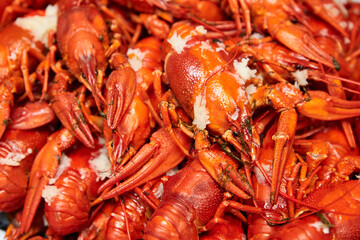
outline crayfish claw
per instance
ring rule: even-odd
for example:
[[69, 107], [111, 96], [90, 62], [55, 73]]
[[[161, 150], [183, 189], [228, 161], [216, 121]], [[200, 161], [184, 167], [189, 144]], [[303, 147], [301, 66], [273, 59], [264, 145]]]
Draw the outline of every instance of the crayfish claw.
[[244, 175], [241, 176], [237, 171], [239, 166], [235, 160], [224, 152], [216, 145], [211, 145], [209, 140], [207, 138], [207, 132], [203, 131], [198, 131], [195, 136], [195, 148], [197, 152], [199, 160], [210, 175], [223, 187], [228, 191], [243, 199], [249, 199], [254, 193], [250, 183]]
[[[343, 15], [341, 10], [340, 10], [338, 5], [335, 2], [331, 1], [326, 1], [326, 3], [322, 1], [316, 0], [305, 0], [305, 3], [311, 8], [314, 13], [323, 19], [338, 31], [345, 37], [349, 38], [349, 34], [345, 29], [340, 23], [346, 23], [346, 20]], [[331, 11], [327, 10], [329, 9], [333, 9]]]
[[59, 164], [58, 160], [62, 153], [62, 151], [71, 146], [75, 141], [75, 140], [71, 133], [67, 129], [63, 129], [54, 133], [50, 136], [48, 141], [40, 151], [36, 157], [33, 164], [31, 169], [30, 176], [28, 191], [26, 196], [22, 214], [20, 232], [24, 233], [28, 232], [30, 228], [36, 212], [37, 208], [40, 203], [42, 196], [42, 192], [45, 187], [48, 183], [50, 178], [54, 177], [57, 171], [58, 165]]
[[[135, 174], [132, 175], [123, 182], [108, 192], [101, 196], [102, 199], [109, 199], [114, 197], [119, 194], [121, 194], [143, 184], [148, 181], [160, 176], [180, 163], [184, 159], [185, 155], [178, 146], [165, 128], [162, 128], [153, 134], [149, 143], [143, 146], [124, 168], [122, 168], [118, 174], [112, 179], [110, 179], [99, 188], [99, 192], [103, 191], [103, 190], [128, 176], [133, 173]], [[186, 136], [180, 129], [173, 129], [176, 136], [183, 145], [189, 148], [191, 139]], [[145, 165], [144, 162], [148, 162]], [[140, 170], [139, 167], [143, 167]], [[138, 171], [134, 173], [137, 169]]]
[[279, 23], [275, 23], [280, 20], [271, 19], [274, 21], [269, 23], [269, 33], [273, 36], [286, 46], [292, 50], [312, 60], [323, 64], [329, 67], [334, 68], [333, 59], [329, 54], [325, 52], [307, 30], [296, 25], [288, 21]]
[[23, 106], [17, 107], [12, 110], [11, 117], [12, 120], [8, 128], [25, 130], [29, 129], [33, 129], [47, 124], [55, 119], [55, 115], [53, 111], [50, 107], [48, 103], [43, 101], [39, 101], [35, 102], [28, 102]]
[[360, 115], [360, 101], [350, 101], [334, 97], [331, 97], [328, 93], [321, 91], [307, 91], [310, 97], [310, 101], [303, 101], [297, 105], [297, 109], [301, 114], [306, 116], [310, 118], [328, 121], [340, 120], [355, 117]]
[[89, 147], [94, 147], [94, 140], [83, 114], [79, 106], [75, 97], [71, 93], [67, 92], [63, 92], [58, 94], [53, 98], [53, 102], [51, 106], [57, 116], [65, 128], [71, 132], [85, 145]]
[[[30, 187], [26, 196], [24, 208], [23, 209], [21, 221], [20, 232], [23, 234], [28, 232], [34, 219], [37, 209], [37, 207], [40, 203], [41, 199], [42, 189], [44, 189], [47, 183], [47, 180], [43, 177], [39, 178], [41, 179], [35, 179], [37, 180], [30, 181], [29, 186], [31, 186], [31, 190]], [[31, 204], [26, 204], [26, 203], [31, 202]]]
[[106, 83], [107, 95], [106, 93], [107, 113], [107, 122], [110, 127], [114, 129], [119, 125], [122, 118], [127, 111], [132, 101], [135, 94], [136, 86], [136, 76], [134, 70], [129, 66], [113, 71], [110, 75]]

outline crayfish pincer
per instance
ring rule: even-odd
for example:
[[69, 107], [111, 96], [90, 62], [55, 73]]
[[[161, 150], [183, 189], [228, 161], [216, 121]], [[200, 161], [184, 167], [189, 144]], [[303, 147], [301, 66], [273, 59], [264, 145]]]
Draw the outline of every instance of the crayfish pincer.
[[[150, 142], [141, 147], [137, 153], [133, 157], [126, 165], [115, 172], [114, 176], [109, 179], [99, 188], [99, 192], [103, 192], [100, 198], [101, 200], [113, 198], [114, 197], [130, 190], [160, 176], [176, 166], [185, 158], [185, 155], [174, 140], [168, 131], [164, 128], [161, 128], [153, 133], [150, 139]], [[191, 139], [184, 134], [180, 129], [174, 129], [174, 133], [180, 143], [186, 148], [190, 148]], [[107, 192], [105, 190], [126, 178], [126, 180]]]

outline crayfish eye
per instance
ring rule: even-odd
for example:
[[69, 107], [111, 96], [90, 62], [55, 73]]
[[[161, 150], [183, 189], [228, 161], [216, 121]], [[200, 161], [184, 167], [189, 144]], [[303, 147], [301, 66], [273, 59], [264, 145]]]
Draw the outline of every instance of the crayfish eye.
[[82, 78], [86, 79], [86, 75], [83, 73], [81, 74]]
[[297, 24], [298, 22], [298, 20], [294, 18], [294, 19], [289, 20], [294, 24]]
[[297, 70], [301, 70], [305, 68], [300, 64], [296, 65], [295, 68]]
[[95, 75], [98, 76], [98, 70], [95, 70]]

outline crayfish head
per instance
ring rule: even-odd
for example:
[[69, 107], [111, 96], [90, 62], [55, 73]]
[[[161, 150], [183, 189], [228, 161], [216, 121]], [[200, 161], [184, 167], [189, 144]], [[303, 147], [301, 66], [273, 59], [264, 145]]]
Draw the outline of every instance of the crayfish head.
[[105, 51], [101, 43], [96, 35], [92, 33], [83, 31], [80, 31], [74, 35], [71, 40], [68, 51], [69, 53], [67, 63], [68, 67], [73, 74], [78, 77], [81, 82], [93, 93], [98, 102], [99, 98], [104, 101], [102, 98], [100, 90], [102, 84], [102, 80], [98, 76], [98, 71], [104, 71], [106, 68]]

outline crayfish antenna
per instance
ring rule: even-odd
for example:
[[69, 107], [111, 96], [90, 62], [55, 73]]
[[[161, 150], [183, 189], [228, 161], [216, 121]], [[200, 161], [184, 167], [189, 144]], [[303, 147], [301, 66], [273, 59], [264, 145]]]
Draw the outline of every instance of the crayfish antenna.
[[[132, 189], [163, 174], [176, 166], [184, 159], [185, 155], [175, 142], [172, 137], [166, 129], [162, 128], [155, 132], [152, 136], [149, 144], [144, 145], [123, 169], [112, 179], [110, 179], [99, 188], [99, 192], [103, 191], [103, 190], [130, 175], [140, 167], [143, 165], [143, 167], [130, 177], [108, 192], [101, 196], [102, 199], [109, 199]], [[176, 136], [182, 144], [184, 146], [190, 147], [191, 139], [186, 136], [180, 129], [173, 129]], [[144, 161], [149, 161], [145, 164], [143, 164]]]
[[350, 85], [354, 85], [358, 87], [360, 86], [360, 83], [354, 80], [349, 79], [337, 76], [338, 75], [325, 74], [315, 70], [307, 69], [309, 78], [315, 81], [318, 81], [326, 83], [331, 87], [334, 88], [338, 88], [343, 90], [349, 92], [359, 95], [360, 95], [360, 91], [358, 90], [347, 87], [341, 85], [341, 83], [346, 83]]
[[48, 183], [50, 178], [54, 177], [57, 171], [58, 165], [59, 164], [58, 160], [62, 153], [62, 151], [71, 146], [75, 141], [75, 139], [71, 133], [66, 129], [62, 129], [54, 133], [50, 136], [48, 141], [38, 154], [35, 159], [31, 169], [30, 176], [28, 191], [26, 196], [22, 214], [20, 232], [24, 233], [28, 232], [30, 228], [36, 212], [37, 208], [40, 203], [42, 196], [42, 192], [45, 187]]

